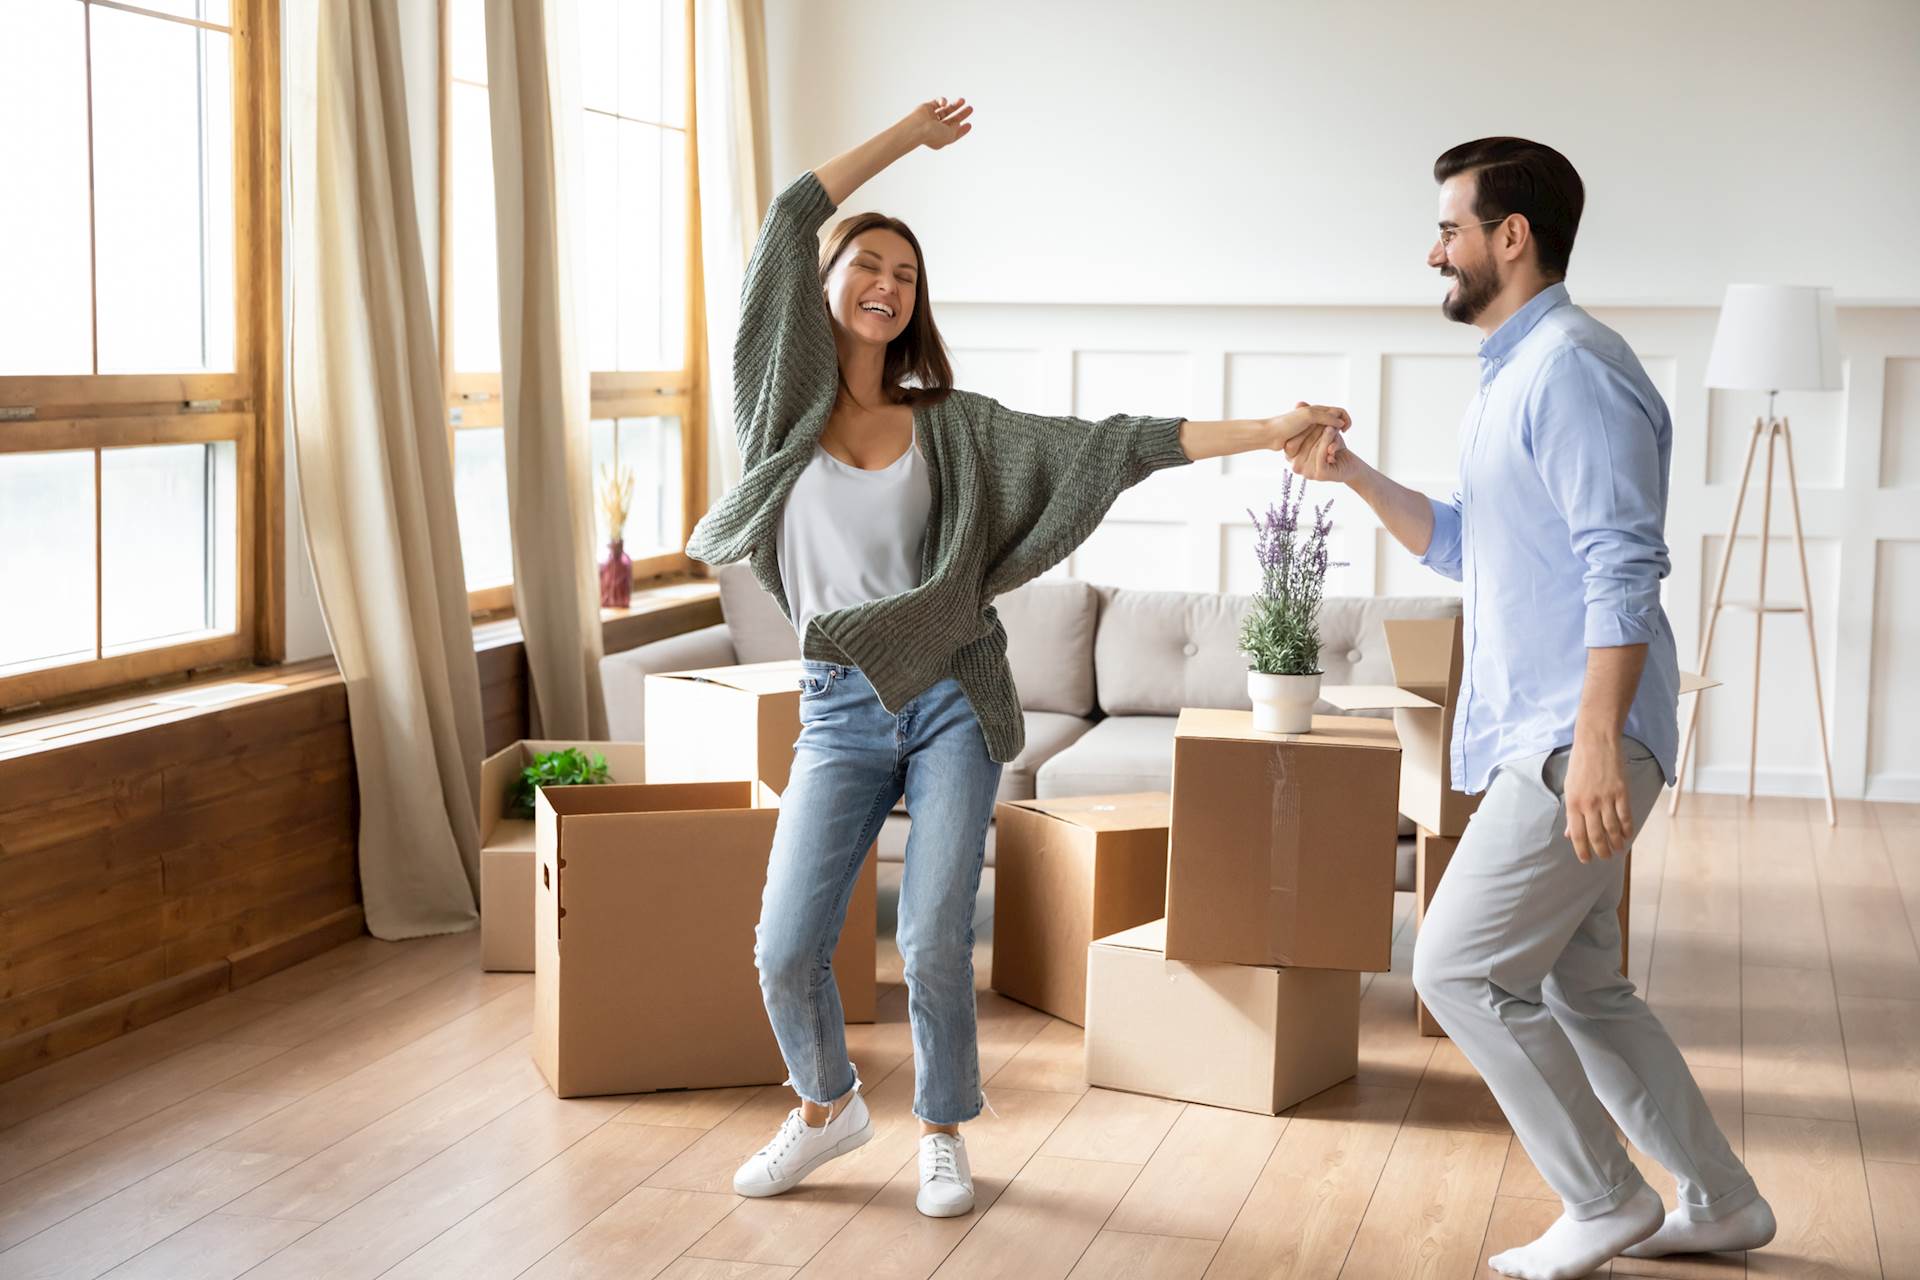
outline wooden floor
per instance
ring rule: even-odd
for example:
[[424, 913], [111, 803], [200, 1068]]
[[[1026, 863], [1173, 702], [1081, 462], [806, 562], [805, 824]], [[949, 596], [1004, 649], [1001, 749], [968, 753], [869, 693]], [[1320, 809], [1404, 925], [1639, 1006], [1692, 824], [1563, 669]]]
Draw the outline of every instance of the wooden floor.
[[[754, 1201], [730, 1194], [732, 1168], [769, 1137], [791, 1102], [780, 1088], [561, 1102], [550, 1096], [528, 1058], [530, 979], [479, 973], [472, 935], [396, 945], [365, 939], [0, 1088], [0, 1277], [605, 1277], [1193, 1277], [1477, 1277], [1487, 1255], [1540, 1231], [1559, 1211], [1476, 1076], [1450, 1044], [1414, 1034], [1405, 898], [1394, 972], [1371, 978], [1363, 998], [1361, 1075], [1277, 1119], [1084, 1088], [1079, 1030], [984, 991], [980, 998], [982, 1068], [996, 1114], [968, 1127], [980, 1209], [966, 1218], [936, 1221], [916, 1215], [912, 1067], [897, 956], [883, 942], [881, 1022], [849, 1031], [877, 1124], [874, 1140], [787, 1198]], [[1780, 1216], [1780, 1238], [1764, 1252], [1671, 1264], [1615, 1262], [1612, 1276], [1920, 1276], [1920, 807], [1849, 804], [1831, 831], [1805, 802], [1692, 799], [1679, 821], [1656, 820], [1635, 850], [1632, 967]], [[1671, 1203], [1672, 1180], [1648, 1170]]]

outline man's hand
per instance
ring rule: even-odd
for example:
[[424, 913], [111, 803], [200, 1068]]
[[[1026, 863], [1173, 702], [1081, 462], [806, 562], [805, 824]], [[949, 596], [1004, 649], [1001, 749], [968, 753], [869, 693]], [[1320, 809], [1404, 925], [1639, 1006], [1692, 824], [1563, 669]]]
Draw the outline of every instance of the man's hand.
[[1626, 854], [1631, 844], [1633, 825], [1630, 796], [1625, 776], [1624, 752], [1618, 739], [1603, 743], [1597, 740], [1575, 738], [1563, 791], [1567, 820], [1565, 833], [1581, 862]]
[[1307, 479], [1340, 483], [1350, 482], [1365, 465], [1346, 445], [1341, 431], [1326, 427], [1320, 427], [1289, 439], [1283, 447], [1295, 473]]
[[1311, 405], [1302, 400], [1292, 411], [1263, 420], [1263, 425], [1270, 434], [1269, 449], [1280, 450], [1290, 448], [1293, 443], [1317, 432], [1330, 432], [1336, 435], [1351, 426], [1351, 418], [1345, 409], [1329, 406]]

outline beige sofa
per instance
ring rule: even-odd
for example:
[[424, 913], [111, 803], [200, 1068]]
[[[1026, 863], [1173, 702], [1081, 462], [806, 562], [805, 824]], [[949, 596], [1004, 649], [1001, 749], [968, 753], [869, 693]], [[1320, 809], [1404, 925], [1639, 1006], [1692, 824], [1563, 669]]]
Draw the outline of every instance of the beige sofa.
[[[1026, 748], [1003, 772], [999, 796], [1005, 800], [1169, 789], [1174, 725], [1184, 706], [1247, 708], [1245, 661], [1236, 646], [1247, 597], [1216, 593], [1147, 592], [1066, 581], [1031, 583], [995, 601], [1009, 636], [1009, 654], [1026, 721]], [[601, 667], [612, 739], [642, 741], [645, 674], [797, 658], [794, 630], [743, 565], [718, 571], [724, 624], [607, 656]], [[1321, 610], [1322, 664], [1328, 684], [1393, 684], [1381, 623], [1386, 619], [1459, 616], [1460, 601], [1444, 597], [1330, 597]], [[896, 812], [881, 835], [881, 858], [898, 860], [904, 848], [906, 816]]]

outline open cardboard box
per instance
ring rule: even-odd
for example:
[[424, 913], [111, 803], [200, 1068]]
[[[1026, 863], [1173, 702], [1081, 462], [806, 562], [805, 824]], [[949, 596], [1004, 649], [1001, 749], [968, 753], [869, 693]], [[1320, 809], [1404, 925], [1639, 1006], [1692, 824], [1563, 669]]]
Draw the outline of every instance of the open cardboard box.
[[1087, 953], [1086, 1076], [1091, 1085], [1273, 1115], [1356, 1074], [1358, 1058], [1360, 979], [1357, 972], [1326, 969], [1183, 963], [1165, 958], [1166, 921], [1155, 921], [1091, 942]]
[[776, 1084], [786, 1071], [763, 1006], [754, 957], [754, 932], [777, 813], [747, 782], [701, 784], [586, 786], [542, 789], [536, 807], [536, 948], [533, 1050], [535, 1062], [558, 1097]]
[[646, 756], [642, 744], [626, 742], [583, 742], [559, 740], [520, 740], [486, 758], [480, 768], [477, 811], [481, 849], [479, 854], [482, 968], [496, 971], [529, 972], [534, 969], [534, 819], [506, 818], [507, 797], [517, 778], [537, 755], [576, 746], [589, 756], [604, 755], [612, 782], [637, 784], [646, 781]]
[[1286, 735], [1254, 730], [1250, 711], [1183, 709], [1176, 726], [1166, 910], [1166, 959], [1179, 961], [1377, 971], [1390, 969], [1401, 752], [1393, 725], [1381, 720], [1316, 715], [1308, 734]]
[[1164, 915], [1170, 798], [1165, 792], [1003, 802], [996, 807], [996, 848], [991, 986], [1003, 994], [1078, 1026], [1085, 1019], [1088, 946], [1093, 940], [1160, 918]]
[[1391, 710], [1403, 753], [1398, 800], [1399, 812], [1418, 826], [1441, 835], [1458, 836], [1479, 801], [1453, 788], [1450, 742], [1461, 675], [1463, 650], [1461, 618], [1387, 620], [1382, 623], [1396, 684], [1372, 686], [1322, 686], [1320, 697], [1331, 705], [1348, 711]]
[[[647, 675], [645, 684], [644, 733], [650, 748], [645, 781], [656, 784], [752, 780], [777, 797], [787, 789], [799, 731], [799, 691], [804, 669], [796, 660]], [[833, 962], [846, 1022], [871, 1024], [877, 1016], [877, 846], [870, 850], [851, 899]]]

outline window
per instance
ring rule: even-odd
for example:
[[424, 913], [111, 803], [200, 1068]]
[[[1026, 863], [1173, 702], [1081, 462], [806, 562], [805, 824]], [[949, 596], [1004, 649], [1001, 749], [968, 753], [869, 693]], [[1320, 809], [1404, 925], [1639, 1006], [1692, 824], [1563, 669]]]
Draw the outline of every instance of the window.
[[14, 180], [0, 207], [0, 581], [0, 710], [234, 661], [277, 658], [281, 642], [280, 521], [278, 203], [263, 159], [279, 153], [276, 0], [9, 0], [0, 6], [0, 170]]
[[[573, 280], [580, 295], [581, 345], [590, 370], [589, 430], [596, 486], [603, 466], [622, 464], [635, 473], [635, 498], [624, 540], [637, 580], [692, 568], [681, 550], [704, 503], [704, 451], [699, 402], [698, 207], [692, 102], [691, 0], [580, 0], [580, 101], [573, 237]], [[507, 506], [491, 130], [483, 0], [444, 0], [446, 142], [443, 157], [443, 345], [456, 494], [470, 601], [476, 613], [511, 607], [512, 562]], [[600, 547], [611, 535], [595, 516]]]

